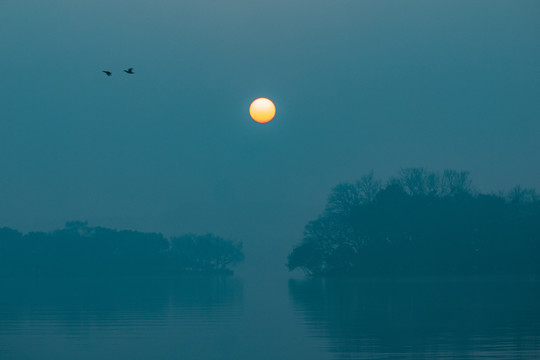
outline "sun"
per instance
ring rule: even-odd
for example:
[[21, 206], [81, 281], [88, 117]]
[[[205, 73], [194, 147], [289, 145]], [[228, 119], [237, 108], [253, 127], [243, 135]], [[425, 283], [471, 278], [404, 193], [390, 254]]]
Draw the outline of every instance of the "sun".
[[276, 112], [276, 108], [273, 102], [266, 98], [259, 98], [254, 100], [251, 104], [249, 109], [250, 115], [255, 122], [262, 123], [266, 123], [270, 121], [274, 118]]

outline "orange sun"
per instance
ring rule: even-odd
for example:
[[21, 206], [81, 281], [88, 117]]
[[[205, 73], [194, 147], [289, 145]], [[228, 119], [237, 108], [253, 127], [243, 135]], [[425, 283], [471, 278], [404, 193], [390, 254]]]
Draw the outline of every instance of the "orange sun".
[[250, 115], [253, 119], [255, 121], [259, 123], [266, 123], [272, 120], [275, 116], [276, 110], [274, 103], [270, 100], [266, 98], [258, 98], [252, 102], [249, 109]]

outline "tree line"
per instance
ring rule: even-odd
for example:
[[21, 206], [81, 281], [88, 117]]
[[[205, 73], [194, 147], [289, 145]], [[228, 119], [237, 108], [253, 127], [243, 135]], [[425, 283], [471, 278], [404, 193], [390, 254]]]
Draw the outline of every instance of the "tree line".
[[210, 234], [200, 236], [191, 234], [166, 239], [162, 234], [123, 230], [119, 231], [102, 227], [89, 227], [87, 222], [67, 222], [64, 228], [50, 232], [32, 232], [25, 234], [10, 228], [0, 228], [0, 276], [33, 276], [48, 275], [101, 276], [165, 276], [186, 273], [216, 273], [227, 274], [232, 273], [230, 267], [242, 261], [244, 257], [241, 244]]
[[441, 173], [428, 171], [421, 168], [404, 169], [385, 183], [374, 178], [373, 173], [367, 174], [354, 183], [344, 183], [333, 187], [323, 214], [306, 225], [303, 240], [288, 256], [288, 270], [300, 269], [309, 275], [398, 276], [535, 275], [540, 275], [540, 202], [535, 190], [516, 187], [507, 193], [491, 194], [474, 191], [469, 173], [463, 171], [447, 170]]

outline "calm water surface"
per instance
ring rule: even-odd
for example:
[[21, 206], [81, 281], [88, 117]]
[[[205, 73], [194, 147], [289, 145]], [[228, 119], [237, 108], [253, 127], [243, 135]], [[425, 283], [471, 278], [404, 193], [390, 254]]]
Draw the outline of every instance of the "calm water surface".
[[540, 287], [538, 283], [527, 281], [376, 281], [336, 279], [289, 280], [282, 278], [188, 277], [173, 279], [117, 279], [109, 280], [85, 279], [0, 280], [0, 359], [279, 359], [540, 359]]

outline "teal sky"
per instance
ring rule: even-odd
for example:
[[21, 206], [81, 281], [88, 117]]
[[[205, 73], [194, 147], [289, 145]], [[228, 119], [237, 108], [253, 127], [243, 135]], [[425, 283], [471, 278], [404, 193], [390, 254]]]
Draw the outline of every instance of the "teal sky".
[[[210, 232], [244, 241], [251, 263], [274, 257], [281, 265], [292, 245], [300, 240], [304, 224], [321, 212], [330, 188], [340, 182], [354, 180], [372, 169], [379, 178], [387, 178], [403, 167], [469, 170], [478, 188], [485, 191], [505, 190], [515, 185], [540, 188], [540, 3], [536, 1], [211, 1], [73, 1], [1, 0], [0, 13], [0, 224], [24, 231], [57, 229], [70, 219], [88, 220], [90, 225], [163, 232], [167, 235]], [[271, 98], [278, 107], [275, 119], [264, 126], [249, 119], [249, 102], [260, 96]], [[122, 73], [132, 66], [136, 75]], [[109, 79], [101, 71], [113, 71]]]

